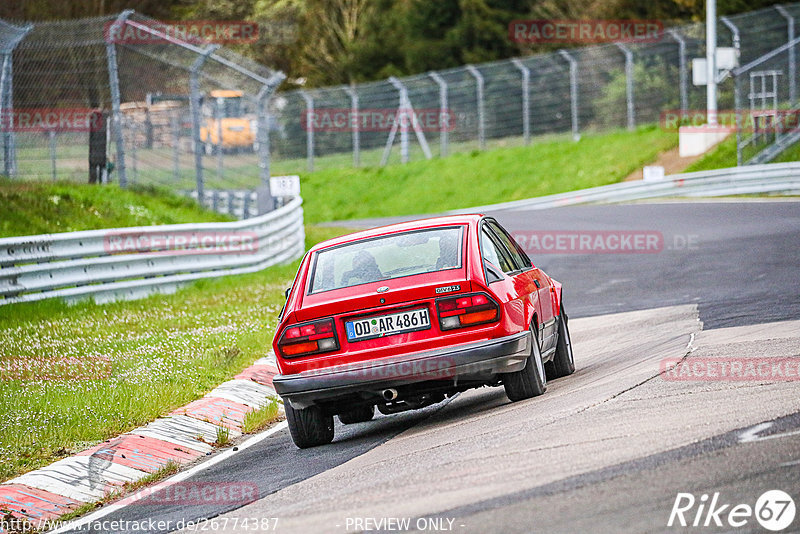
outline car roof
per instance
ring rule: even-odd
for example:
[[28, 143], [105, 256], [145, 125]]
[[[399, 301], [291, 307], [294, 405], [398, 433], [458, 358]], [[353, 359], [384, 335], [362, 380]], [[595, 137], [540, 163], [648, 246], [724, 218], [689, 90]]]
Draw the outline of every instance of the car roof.
[[444, 226], [459, 225], [468, 225], [472, 223], [477, 223], [484, 216], [481, 214], [461, 214], [438, 217], [418, 219], [374, 228], [349, 234], [335, 238], [319, 243], [310, 249], [310, 253], [323, 249], [369, 238], [412, 230]]

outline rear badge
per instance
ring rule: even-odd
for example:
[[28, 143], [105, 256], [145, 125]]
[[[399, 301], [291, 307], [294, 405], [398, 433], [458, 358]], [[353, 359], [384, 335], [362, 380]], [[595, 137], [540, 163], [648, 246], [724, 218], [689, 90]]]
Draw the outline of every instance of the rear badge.
[[461, 289], [460, 285], [450, 285], [452, 286], [447, 286], [436, 288], [435, 291], [436, 294], [440, 294], [458, 291]]
[[382, 286], [376, 289], [378, 293], [383, 293], [388, 291], [390, 288], [387, 286]]

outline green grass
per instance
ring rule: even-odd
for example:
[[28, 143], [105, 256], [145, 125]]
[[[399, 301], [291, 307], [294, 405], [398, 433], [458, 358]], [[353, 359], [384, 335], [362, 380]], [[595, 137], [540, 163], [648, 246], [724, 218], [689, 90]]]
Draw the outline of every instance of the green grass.
[[134, 186], [128, 189], [121, 189], [114, 185], [102, 186], [64, 182], [55, 183], [14, 181], [0, 178], [0, 207], [3, 213], [0, 223], [0, 237], [83, 230], [164, 224], [223, 221], [232, 220], [228, 217], [201, 208], [192, 200], [155, 187]]
[[256, 432], [266, 427], [278, 417], [279, 409], [279, 404], [277, 400], [274, 399], [263, 407], [246, 414], [243, 424], [242, 429], [245, 434], [248, 434]]
[[542, 141], [531, 145], [455, 154], [446, 158], [410, 162], [409, 164], [355, 169], [333, 169], [300, 175], [306, 221], [310, 223], [358, 218], [430, 213], [551, 194], [619, 182], [633, 171], [654, 160], [659, 153], [677, 145], [677, 135], [650, 126], [633, 132], [621, 131], [585, 136], [578, 142], [559, 140]]
[[[0, 363], [5, 370], [16, 365], [50, 371], [49, 380], [14, 380], [14, 375], [0, 370], [0, 482], [45, 465], [148, 422], [198, 398], [268, 353], [285, 289], [291, 282], [299, 262], [254, 273], [203, 280], [172, 295], [101, 305], [85, 302], [70, 306], [58, 300], [0, 306]], [[344, 233], [345, 229], [308, 227], [308, 245]], [[65, 361], [80, 369], [81, 380], [60, 379], [51, 370], [62, 369]], [[96, 376], [85, 372], [96, 368]]]

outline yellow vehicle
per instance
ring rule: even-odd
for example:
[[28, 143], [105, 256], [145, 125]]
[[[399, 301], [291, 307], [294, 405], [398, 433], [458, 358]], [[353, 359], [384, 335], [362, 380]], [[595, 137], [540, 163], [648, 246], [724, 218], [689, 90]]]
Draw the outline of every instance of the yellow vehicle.
[[257, 149], [256, 132], [257, 125], [255, 117], [245, 115], [243, 107], [243, 92], [236, 90], [215, 90], [210, 92], [204, 100], [203, 109], [204, 120], [199, 132], [205, 152], [210, 155], [221, 149], [223, 152], [244, 151], [252, 151]]

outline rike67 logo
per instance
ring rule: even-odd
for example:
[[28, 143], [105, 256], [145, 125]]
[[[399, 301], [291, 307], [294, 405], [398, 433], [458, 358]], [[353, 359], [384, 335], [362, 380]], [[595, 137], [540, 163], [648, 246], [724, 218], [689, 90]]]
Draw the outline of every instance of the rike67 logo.
[[734, 505], [726, 502], [720, 497], [720, 493], [716, 492], [711, 496], [704, 494], [698, 499], [692, 493], [678, 493], [674, 502], [667, 525], [669, 527], [677, 526], [684, 527], [713, 527], [740, 528], [749, 525], [751, 531], [753, 517], [762, 528], [778, 533], [792, 525], [796, 514], [796, 505], [791, 496], [782, 490], [769, 490], [762, 494], [753, 505], [743, 503]]

